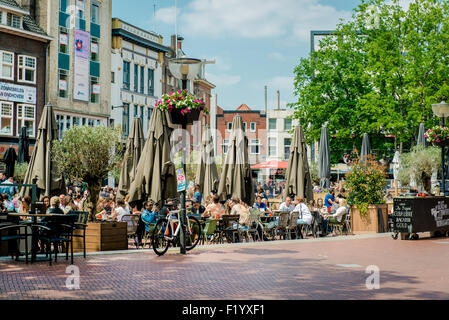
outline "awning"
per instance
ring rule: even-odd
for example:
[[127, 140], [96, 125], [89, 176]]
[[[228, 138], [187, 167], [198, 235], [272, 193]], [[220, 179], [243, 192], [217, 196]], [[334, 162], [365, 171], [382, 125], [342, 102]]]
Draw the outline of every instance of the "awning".
[[253, 169], [287, 169], [288, 163], [289, 162], [282, 162], [274, 160], [270, 161], [258, 164], [251, 167]]

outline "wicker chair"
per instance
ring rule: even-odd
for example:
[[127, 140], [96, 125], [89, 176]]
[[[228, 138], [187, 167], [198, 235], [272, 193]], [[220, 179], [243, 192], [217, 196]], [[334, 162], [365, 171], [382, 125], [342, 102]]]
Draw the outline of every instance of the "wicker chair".
[[298, 211], [294, 211], [290, 213], [288, 223], [286, 227], [288, 238], [290, 240], [292, 239], [291, 234], [294, 233], [297, 239], [298, 235], [298, 230], [297, 221], [299, 216], [299, 212]]
[[137, 232], [138, 223], [140, 218], [140, 216], [139, 215], [135, 215], [129, 214], [131, 215], [123, 215], [121, 222], [126, 222], [127, 224], [127, 234], [128, 238], [133, 238], [134, 241], [137, 249], [138, 249]]
[[279, 235], [279, 239], [281, 240], [287, 233], [287, 229], [289, 218], [289, 212], [281, 212], [279, 216], [278, 223], [275, 230], [275, 235]]

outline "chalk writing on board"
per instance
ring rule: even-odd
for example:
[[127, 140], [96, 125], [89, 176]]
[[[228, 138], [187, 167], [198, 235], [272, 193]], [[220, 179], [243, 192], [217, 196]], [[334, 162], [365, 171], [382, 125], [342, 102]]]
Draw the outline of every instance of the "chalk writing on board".
[[444, 201], [438, 201], [437, 205], [433, 208], [431, 209], [431, 213], [435, 220], [437, 228], [438, 227], [445, 226], [449, 225], [449, 209], [447, 205]]

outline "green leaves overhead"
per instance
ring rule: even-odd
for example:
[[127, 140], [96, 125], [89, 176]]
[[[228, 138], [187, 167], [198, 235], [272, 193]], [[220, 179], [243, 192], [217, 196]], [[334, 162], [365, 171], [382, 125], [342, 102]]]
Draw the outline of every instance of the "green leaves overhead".
[[[339, 24], [334, 35], [326, 37], [320, 41], [320, 49], [306, 58], [301, 59], [295, 70], [295, 94], [298, 100], [290, 106], [296, 109], [295, 116], [303, 127], [308, 142], [319, 140], [321, 127], [327, 122], [330, 135], [336, 139], [343, 145], [355, 144], [364, 132], [379, 138], [373, 142], [373, 147], [385, 151], [393, 146], [385, 139], [385, 135], [396, 136], [398, 142], [412, 143], [422, 121], [428, 128], [438, 123], [431, 110], [431, 105], [445, 99], [449, 99], [449, 6], [447, 1], [427, 0], [414, 0], [406, 10], [395, 1], [370, 0], [364, 1], [354, 11], [352, 20]], [[378, 18], [370, 20], [373, 14]]]

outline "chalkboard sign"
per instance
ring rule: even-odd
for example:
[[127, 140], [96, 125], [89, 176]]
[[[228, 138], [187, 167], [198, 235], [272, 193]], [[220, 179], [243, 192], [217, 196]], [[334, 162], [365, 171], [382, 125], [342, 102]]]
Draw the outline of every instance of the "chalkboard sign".
[[414, 199], [400, 198], [394, 198], [394, 212], [390, 219], [391, 220], [390, 224], [391, 231], [397, 232], [412, 233], [413, 221]]

